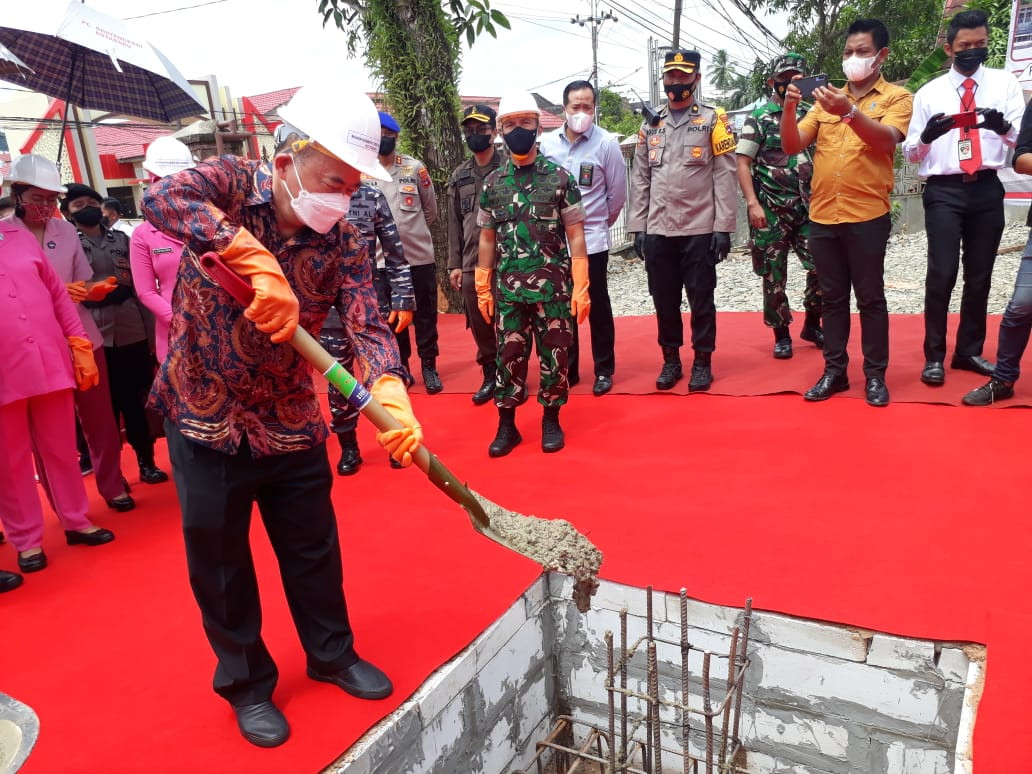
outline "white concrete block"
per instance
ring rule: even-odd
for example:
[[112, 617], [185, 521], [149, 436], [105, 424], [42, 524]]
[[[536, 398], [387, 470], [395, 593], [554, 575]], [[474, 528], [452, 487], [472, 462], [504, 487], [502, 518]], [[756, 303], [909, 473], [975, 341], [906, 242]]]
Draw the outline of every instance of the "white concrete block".
[[477, 680], [490, 713], [490, 708], [503, 699], [504, 695], [525, 682], [532, 664], [543, 659], [543, 634], [540, 621], [535, 619], [524, 624], [487, 663], [478, 661]]
[[937, 666], [940, 673], [945, 681], [963, 684], [966, 680], [970, 662], [963, 649], [951, 647], [943, 647], [940, 652]]
[[[686, 601], [686, 611], [689, 626], [729, 635], [735, 626], [742, 623], [742, 610], [737, 608], [719, 606], [706, 603], [689, 597]], [[681, 618], [680, 611], [680, 600], [678, 592], [666, 595], [666, 619], [670, 622], [679, 626]]]
[[532, 744], [535, 739], [534, 732], [542, 723], [551, 722], [552, 710], [548, 700], [547, 687], [550, 678], [543, 675], [540, 679], [525, 687], [519, 698], [519, 726], [521, 738], [516, 740], [517, 745], [523, 748], [528, 743]]
[[[625, 607], [630, 615], [645, 618], [647, 609], [647, 594], [645, 589], [607, 581], [601, 581], [596, 595], [592, 597], [591, 604], [592, 609], [613, 611], [617, 613]], [[662, 608], [656, 606], [656, 599], [663, 596], [653, 592], [653, 617], [664, 614]]]
[[866, 660], [870, 638], [857, 630], [832, 624], [763, 612], [754, 613], [750, 634], [750, 639], [782, 648], [820, 654], [851, 661], [862, 662]]
[[777, 748], [789, 747], [803, 749], [835, 760], [848, 761], [849, 732], [843, 726], [830, 724], [816, 718], [792, 712], [790, 720], [770, 714], [758, 708], [753, 715], [752, 727], [755, 738]]
[[472, 645], [432, 674], [418, 691], [418, 705], [424, 727], [431, 723], [435, 718], [476, 676], [476, 655]]
[[867, 659], [867, 665], [888, 669], [920, 672], [933, 670], [935, 666], [934, 642], [924, 640], [910, 639], [877, 633], [873, 636]]
[[441, 759], [456, 747], [458, 740], [463, 739], [473, 719], [467, 715], [470, 708], [466, 707], [465, 696], [458, 696], [441, 711], [432, 720], [425, 728], [423, 734], [423, 747], [426, 760], [435, 762]]
[[537, 617], [543, 614], [545, 606], [550, 604], [548, 589], [548, 581], [546, 576], [543, 572], [528, 588], [523, 594], [523, 598], [525, 605], [525, 613], [527, 618], [532, 618]]
[[892, 742], [887, 749], [887, 771], [900, 774], [950, 774], [947, 752], [940, 750], [932, 750], [912, 747], [900, 742]]
[[501, 617], [488, 627], [483, 634], [478, 637], [474, 644], [476, 663], [479, 665], [491, 660], [527, 621], [526, 606], [521, 599], [504, 612]]
[[484, 744], [481, 759], [481, 765], [474, 770], [479, 774], [495, 774], [509, 770], [517, 757], [518, 751], [512, 740], [512, 727], [503, 716], [490, 730]]

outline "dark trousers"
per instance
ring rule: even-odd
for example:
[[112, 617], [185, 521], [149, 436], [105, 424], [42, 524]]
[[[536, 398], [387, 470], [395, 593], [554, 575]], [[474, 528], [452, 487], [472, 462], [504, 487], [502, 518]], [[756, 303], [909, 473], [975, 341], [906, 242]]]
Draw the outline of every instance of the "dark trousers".
[[1020, 264], [1012, 296], [1008, 303], [1000, 324], [998, 343], [998, 360], [994, 375], [997, 379], [1007, 382], [1015, 382], [1020, 374], [1020, 363], [1029, 341], [1032, 330], [1032, 237], [1030, 237]]
[[[609, 255], [608, 251], [588, 254], [589, 274], [589, 289], [590, 308], [588, 320], [591, 334], [592, 354], [595, 376], [613, 376], [615, 369], [615, 328], [607, 276]], [[573, 341], [569, 353], [569, 374], [579, 376], [579, 342], [578, 325], [573, 324]]]
[[963, 267], [963, 284], [959, 323], [954, 352], [963, 357], [981, 355], [986, 335], [987, 303], [995, 260], [1004, 227], [1003, 186], [994, 172], [987, 170], [980, 173], [975, 181], [964, 183], [961, 176], [933, 176], [928, 179], [923, 195], [928, 246], [928, 263], [926, 276], [924, 353], [927, 361], [943, 362], [945, 358], [948, 308], [961, 263]]
[[822, 323], [824, 338], [825, 372], [834, 376], [845, 375], [848, 363], [847, 346], [850, 330], [850, 289], [855, 293], [861, 326], [861, 340], [866, 378], [884, 378], [889, 356], [888, 316], [883, 277], [885, 251], [891, 227], [890, 216], [886, 214], [870, 221], [829, 225], [812, 222], [809, 238], [810, 249], [813, 254], [822, 295]]
[[693, 349], [697, 352], [714, 352], [716, 336], [716, 312], [714, 298], [716, 271], [710, 253], [711, 234], [682, 237], [671, 237], [648, 235], [645, 242], [645, 258], [649, 292], [653, 299], [657, 320], [659, 346], [666, 348], [680, 348], [683, 344], [683, 323], [681, 313], [682, 287], [685, 292], [691, 313], [690, 321]]
[[236, 454], [225, 454], [189, 440], [168, 420], [165, 425], [174, 478], [181, 509], [190, 583], [201, 613], [204, 630], [218, 660], [213, 683], [215, 691], [236, 707], [270, 699], [279, 673], [261, 637], [262, 615], [255, 569], [249, 540], [252, 506], [256, 502], [269, 539], [275, 552], [288, 605], [309, 666], [327, 672], [345, 669], [357, 661], [342, 585], [342, 565], [336, 522], [330, 496], [332, 476], [324, 442], [308, 450], [254, 459], [245, 438]]
[[135, 452], [140, 463], [152, 465], [154, 461], [154, 442], [144, 405], [155, 374], [154, 359], [147, 340], [116, 347], [103, 347], [108, 369], [111, 398], [117, 427], [120, 419], [124, 424], [127, 440]]
[[495, 365], [497, 358], [497, 338], [494, 324], [486, 322], [478, 307], [475, 283], [475, 273], [463, 271], [460, 291], [463, 299], [467, 328], [470, 329], [476, 346], [476, 361], [479, 366]]
[[[412, 327], [415, 331], [417, 353], [422, 361], [436, 359], [439, 353], [438, 344], [437, 313], [437, 291], [436, 268], [434, 264], [410, 266], [415, 304]], [[404, 329], [400, 334], [396, 334], [400, 355], [403, 363], [407, 364], [412, 352], [411, 342], [408, 329]]]

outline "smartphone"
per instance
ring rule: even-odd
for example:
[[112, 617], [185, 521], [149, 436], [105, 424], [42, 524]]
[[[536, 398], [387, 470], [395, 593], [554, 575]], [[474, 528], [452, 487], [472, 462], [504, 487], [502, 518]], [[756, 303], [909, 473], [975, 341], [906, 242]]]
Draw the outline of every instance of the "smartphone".
[[953, 115], [953, 128], [967, 128], [974, 127], [977, 123], [979, 119], [979, 114], [975, 111], [968, 111], [959, 113]]
[[799, 89], [802, 99], [810, 99], [815, 88], [828, 85], [828, 76], [825, 74], [818, 74], [805, 77], [793, 81], [793, 84]]

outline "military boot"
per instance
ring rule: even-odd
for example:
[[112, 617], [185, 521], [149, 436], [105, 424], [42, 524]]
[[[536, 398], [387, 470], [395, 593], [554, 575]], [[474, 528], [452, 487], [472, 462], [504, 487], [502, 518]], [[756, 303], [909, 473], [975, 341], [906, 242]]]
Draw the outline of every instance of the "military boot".
[[436, 358], [424, 358], [422, 361], [422, 376], [425, 388], [428, 394], [435, 394], [440, 393], [443, 389], [443, 385], [436, 367]]
[[509, 453], [523, 440], [515, 424], [515, 408], [503, 408], [499, 407], [499, 424], [496, 436], [489, 447], [489, 457], [502, 457]]
[[336, 468], [338, 475], [345, 476], [353, 475], [357, 472], [363, 461], [360, 454], [355, 431], [336, 433], [341, 447], [341, 455]]
[[559, 422], [559, 416], [560, 406], [545, 406], [542, 421], [542, 441], [541, 443], [542, 451], [546, 453], [556, 452], [560, 450], [564, 447], [564, 434]]
[[662, 347], [664, 362], [660, 375], [656, 380], [656, 388], [660, 390], [669, 390], [673, 388], [675, 384], [683, 378], [683, 373], [682, 366], [679, 354], [679, 348], [675, 347]]
[[472, 402], [476, 405], [481, 405], [490, 401], [494, 394], [496, 375], [496, 366], [494, 362], [483, 365], [483, 373], [484, 377], [482, 385], [479, 388], [472, 396]]
[[689, 385], [689, 392], [697, 392], [709, 390], [712, 382], [711, 361], [711, 353], [707, 352], [697, 352], [693, 363]]
[[775, 341], [773, 352], [774, 359], [790, 359], [793, 355], [792, 340], [787, 326], [782, 326], [773, 328]]
[[807, 341], [814, 343], [819, 349], [823, 349], [824, 343], [824, 336], [822, 331], [820, 314], [810, 311], [806, 313], [804, 324], [799, 334], [801, 339]]

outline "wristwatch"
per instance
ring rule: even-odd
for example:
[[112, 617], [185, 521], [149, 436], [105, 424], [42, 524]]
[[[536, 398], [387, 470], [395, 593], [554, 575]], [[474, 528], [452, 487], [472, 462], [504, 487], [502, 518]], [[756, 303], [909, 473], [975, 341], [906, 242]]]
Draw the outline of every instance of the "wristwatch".
[[854, 119], [858, 111], [857, 105], [853, 104], [850, 110], [845, 114], [840, 119], [842, 123], [846, 124], [850, 124]]

